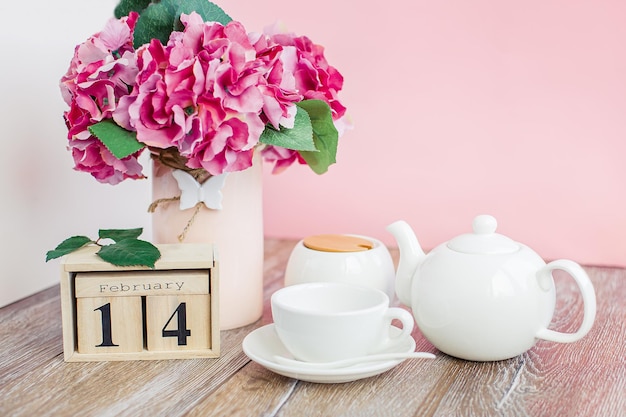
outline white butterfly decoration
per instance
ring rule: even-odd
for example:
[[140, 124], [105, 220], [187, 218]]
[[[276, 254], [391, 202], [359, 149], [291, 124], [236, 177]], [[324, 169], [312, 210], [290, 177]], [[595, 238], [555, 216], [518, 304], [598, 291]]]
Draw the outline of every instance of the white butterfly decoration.
[[222, 210], [222, 189], [226, 179], [227, 173], [212, 176], [202, 184], [198, 183], [193, 176], [186, 172], [181, 170], [174, 170], [172, 174], [176, 180], [181, 191], [180, 204], [180, 209], [183, 210], [194, 207], [201, 202], [210, 209]]

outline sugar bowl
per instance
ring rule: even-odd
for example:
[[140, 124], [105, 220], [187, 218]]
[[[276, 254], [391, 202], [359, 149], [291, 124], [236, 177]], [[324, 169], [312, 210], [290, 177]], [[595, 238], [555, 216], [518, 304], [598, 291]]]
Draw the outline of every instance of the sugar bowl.
[[343, 234], [324, 234], [311, 236], [301, 240], [294, 247], [289, 258], [285, 273], [285, 285], [291, 285], [312, 282], [337, 282], [367, 286], [378, 289], [384, 292], [391, 298], [393, 294], [395, 272], [392, 258], [386, 246], [380, 241], [374, 238], [357, 235]]

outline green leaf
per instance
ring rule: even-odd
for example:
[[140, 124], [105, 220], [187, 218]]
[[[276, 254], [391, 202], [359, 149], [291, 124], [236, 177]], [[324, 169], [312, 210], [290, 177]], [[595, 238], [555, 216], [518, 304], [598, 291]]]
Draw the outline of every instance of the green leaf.
[[331, 110], [327, 103], [321, 100], [305, 100], [296, 104], [307, 111], [310, 118], [313, 131], [313, 139], [318, 152], [300, 151], [300, 154], [315, 173], [320, 174], [327, 172], [329, 166], [336, 162], [336, 158], [338, 139], [338, 132], [333, 123]]
[[134, 34], [133, 44], [136, 50], [142, 45], [150, 43], [151, 39], [156, 38], [165, 46], [173, 29], [178, 18], [177, 14], [178, 4], [175, 0], [164, 0], [158, 3], [152, 3], [142, 12], [136, 24]]
[[115, 18], [119, 19], [124, 16], [127, 16], [131, 11], [135, 11], [141, 13], [151, 2], [151, 0], [121, 0], [115, 8], [114, 11]]
[[293, 129], [281, 128], [279, 131], [270, 126], [266, 126], [259, 140], [262, 143], [299, 151], [318, 151], [314, 143], [312, 122], [307, 112], [298, 106]]
[[89, 129], [92, 135], [98, 138], [116, 158], [123, 159], [133, 154], [142, 149], [145, 145], [140, 142], [136, 139], [136, 133], [124, 129], [112, 121], [107, 119], [93, 125]]
[[136, 239], [143, 233], [143, 228], [136, 228], [132, 229], [99, 229], [99, 239], [111, 239], [117, 242], [126, 239]]
[[[134, 33], [134, 46], [137, 50], [141, 45], [149, 43], [154, 38], [159, 40], [164, 46], [168, 42], [171, 32], [175, 30], [182, 31], [183, 27], [180, 21], [180, 17], [181, 13], [189, 14], [193, 11], [197, 12], [205, 22], [218, 22], [225, 25], [233, 19], [227, 14], [218, 5], [206, 0], [162, 0], [147, 5], [140, 13], [140, 17], [137, 22]], [[139, 5], [135, 7], [139, 8], [145, 1], [135, 0]]]
[[178, 8], [176, 18], [178, 19], [182, 13], [189, 14], [194, 11], [200, 15], [205, 22], [218, 22], [225, 26], [227, 24], [233, 20], [225, 11], [217, 5], [207, 0], [184, 0]]
[[97, 253], [99, 257], [105, 261], [117, 266], [146, 266], [154, 269], [156, 261], [161, 257], [160, 251], [153, 245], [149, 242], [137, 239], [125, 239], [110, 245], [104, 246]]
[[94, 243], [91, 239], [85, 236], [74, 236], [67, 239], [62, 242], [53, 250], [48, 251], [46, 254], [46, 262], [53, 259], [58, 258], [65, 255], [70, 253], [88, 244]]

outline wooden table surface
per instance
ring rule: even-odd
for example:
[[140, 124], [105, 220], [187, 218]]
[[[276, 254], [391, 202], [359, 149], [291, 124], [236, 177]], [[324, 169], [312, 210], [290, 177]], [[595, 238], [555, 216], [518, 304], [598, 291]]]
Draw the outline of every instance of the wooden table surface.
[[[595, 326], [584, 339], [571, 345], [540, 341], [528, 353], [505, 361], [481, 363], [459, 360], [440, 353], [416, 330], [413, 335], [417, 343], [417, 349], [437, 353], [435, 360], [409, 360], [378, 376], [343, 384], [315, 384], [280, 376], [249, 360], [242, 351], [241, 342], [248, 333], [271, 322], [269, 295], [282, 286], [285, 264], [295, 241], [267, 240], [265, 268], [265, 313], [260, 321], [243, 328], [221, 332], [222, 353], [220, 359], [70, 363], [63, 362], [61, 311], [58, 285], [0, 310], [0, 416], [223, 416], [582, 416], [626, 416], [626, 270], [602, 267], [585, 267], [596, 289], [598, 308]], [[556, 276], [558, 301], [552, 328], [572, 332], [581, 318], [581, 301], [572, 278]], [[565, 318], [569, 311], [576, 319]], [[391, 250], [396, 261], [397, 251]]]

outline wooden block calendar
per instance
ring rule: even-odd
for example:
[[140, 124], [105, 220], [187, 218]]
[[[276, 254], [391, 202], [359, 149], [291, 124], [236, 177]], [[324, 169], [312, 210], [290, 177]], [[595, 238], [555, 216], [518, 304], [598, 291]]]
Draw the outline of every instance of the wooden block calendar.
[[63, 331], [64, 359], [69, 362], [83, 361], [149, 360], [154, 359], [214, 358], [220, 355], [218, 264], [213, 246], [205, 244], [172, 244], [158, 246], [161, 256], [154, 269], [143, 267], [118, 267], [101, 260], [96, 254], [98, 247], [88, 246], [66, 256], [61, 263], [61, 292]]

